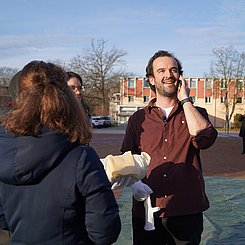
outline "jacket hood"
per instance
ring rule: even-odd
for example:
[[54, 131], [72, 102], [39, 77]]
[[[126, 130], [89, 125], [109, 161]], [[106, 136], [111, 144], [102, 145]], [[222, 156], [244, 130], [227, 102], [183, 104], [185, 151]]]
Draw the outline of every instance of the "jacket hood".
[[7, 184], [18, 185], [24, 185], [37, 183], [46, 176], [48, 172], [58, 165], [70, 150], [74, 148], [77, 144], [72, 144], [66, 135], [56, 133], [47, 129], [43, 129], [41, 133], [37, 136], [16, 136], [6, 132], [2, 125], [0, 128], [0, 160], [0, 181]]

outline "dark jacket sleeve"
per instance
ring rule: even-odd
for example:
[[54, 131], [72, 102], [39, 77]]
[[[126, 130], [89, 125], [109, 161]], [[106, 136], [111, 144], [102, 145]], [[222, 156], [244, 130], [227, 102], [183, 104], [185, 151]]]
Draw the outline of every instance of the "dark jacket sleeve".
[[[0, 230], [9, 230], [7, 222], [6, 222], [4, 214], [2, 205], [1, 196], [0, 197]], [[1, 184], [0, 187], [1, 189]]]
[[80, 192], [85, 198], [85, 223], [89, 238], [97, 245], [103, 245], [110, 244], [114, 243], [117, 239], [120, 233], [121, 229], [121, 223], [119, 215], [119, 210], [113, 193], [111, 189], [111, 185], [106, 175], [105, 171], [101, 162], [96, 152], [92, 148], [88, 146], [82, 155], [80, 161], [78, 165], [77, 174], [78, 187]]
[[239, 133], [240, 138], [241, 137], [245, 137], [245, 115], [242, 115], [240, 116], [241, 120], [240, 121], [242, 122]]

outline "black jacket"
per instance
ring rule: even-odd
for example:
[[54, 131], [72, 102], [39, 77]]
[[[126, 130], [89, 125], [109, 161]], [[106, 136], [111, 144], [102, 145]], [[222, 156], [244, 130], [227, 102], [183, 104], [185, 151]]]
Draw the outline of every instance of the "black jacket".
[[18, 245], [30, 244], [41, 245], [61, 245], [98, 244], [102, 245], [111, 244], [116, 241], [120, 233], [121, 225], [119, 216], [118, 207], [102, 164], [97, 154], [91, 147], [78, 144], [71, 144], [65, 135], [57, 134], [51, 131], [45, 130], [37, 137], [27, 136], [18, 137], [5, 133], [1, 126], [0, 131], [0, 223], [0, 229], [6, 229], [11, 231], [11, 244]]
[[239, 121], [241, 121], [242, 122], [239, 134], [239, 136], [245, 138], [245, 114], [243, 115], [241, 115], [239, 119]]

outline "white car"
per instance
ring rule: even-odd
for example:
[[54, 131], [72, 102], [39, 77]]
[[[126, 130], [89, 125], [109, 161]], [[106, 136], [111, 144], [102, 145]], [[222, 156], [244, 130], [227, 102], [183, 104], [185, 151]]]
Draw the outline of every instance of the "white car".
[[96, 116], [92, 116], [92, 126], [95, 128], [99, 128], [104, 127], [104, 119], [100, 118], [102, 117]]
[[101, 117], [104, 121], [104, 127], [111, 127], [112, 125], [112, 118], [109, 116], [101, 116]]

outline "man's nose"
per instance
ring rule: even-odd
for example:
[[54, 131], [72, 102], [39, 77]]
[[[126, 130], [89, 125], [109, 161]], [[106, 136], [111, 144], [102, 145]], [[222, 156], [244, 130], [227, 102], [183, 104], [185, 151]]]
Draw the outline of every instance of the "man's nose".
[[171, 70], [165, 70], [164, 77], [167, 78], [171, 77], [172, 75], [172, 74]]

